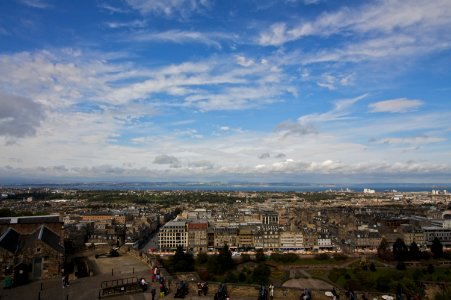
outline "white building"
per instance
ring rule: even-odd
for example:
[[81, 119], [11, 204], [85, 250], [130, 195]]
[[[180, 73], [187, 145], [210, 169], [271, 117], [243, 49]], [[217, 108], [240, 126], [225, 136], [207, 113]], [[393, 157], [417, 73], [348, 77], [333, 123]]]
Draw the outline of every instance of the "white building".
[[170, 221], [161, 227], [159, 237], [160, 251], [164, 252], [169, 251], [175, 251], [178, 246], [182, 246], [185, 250], [187, 247], [187, 221]]
[[323, 234], [319, 235], [317, 241], [317, 245], [319, 249], [329, 249], [333, 247], [331, 237], [327, 235], [321, 235]]
[[302, 232], [292, 231], [284, 231], [280, 232], [280, 244], [279, 249], [283, 251], [296, 250], [301, 250], [305, 248], [304, 244], [304, 240]]

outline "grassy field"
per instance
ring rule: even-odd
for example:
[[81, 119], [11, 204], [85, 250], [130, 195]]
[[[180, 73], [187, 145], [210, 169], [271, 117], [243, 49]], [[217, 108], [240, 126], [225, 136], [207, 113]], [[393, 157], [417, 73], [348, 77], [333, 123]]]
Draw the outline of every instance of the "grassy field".
[[423, 281], [446, 282], [451, 282], [451, 271], [447, 268], [421, 267], [423, 268], [413, 268], [405, 270], [399, 270], [392, 268], [378, 268], [374, 271], [368, 270], [364, 270], [361, 268], [335, 268], [330, 271], [328, 277], [329, 279], [345, 289], [350, 289], [364, 291], [390, 292], [395, 293], [397, 289], [401, 289], [405, 292], [422, 295], [424, 288], [422, 284]]

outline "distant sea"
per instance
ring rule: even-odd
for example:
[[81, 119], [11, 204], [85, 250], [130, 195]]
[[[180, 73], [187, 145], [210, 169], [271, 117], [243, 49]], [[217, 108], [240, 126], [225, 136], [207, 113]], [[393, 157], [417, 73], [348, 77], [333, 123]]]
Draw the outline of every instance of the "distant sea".
[[86, 191], [93, 190], [113, 190], [117, 191], [121, 190], [128, 191], [132, 190], [137, 191], [227, 191], [260, 192], [312, 192], [335, 191], [344, 191], [348, 189], [355, 192], [362, 192], [364, 188], [374, 189], [377, 192], [391, 191], [406, 192], [429, 192], [433, 189], [451, 191], [451, 184], [430, 184], [408, 183], [387, 183], [331, 184], [288, 183], [258, 183], [238, 182], [234, 183], [226, 182], [124, 182], [97, 182], [95, 183], [45, 184], [21, 184], [0, 186], [4, 188], [47, 188], [55, 190], [82, 190]]

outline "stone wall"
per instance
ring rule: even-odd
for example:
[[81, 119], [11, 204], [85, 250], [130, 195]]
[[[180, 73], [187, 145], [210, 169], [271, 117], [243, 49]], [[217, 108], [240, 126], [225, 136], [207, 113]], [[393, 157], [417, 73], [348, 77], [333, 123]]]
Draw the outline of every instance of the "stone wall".
[[[237, 284], [227, 283], [226, 286], [231, 299], [238, 299], [241, 297], [246, 297], [258, 299], [259, 285], [241, 284]], [[298, 288], [274, 287], [274, 298], [277, 299], [296, 299], [296, 300], [300, 299], [303, 290]], [[316, 300], [327, 300], [325, 299], [331, 300], [331, 298], [325, 296], [325, 291], [317, 290], [312, 291], [312, 298]], [[218, 289], [219, 283], [213, 282], [209, 282], [209, 290], [208, 295], [214, 295]], [[189, 282], [189, 294], [197, 294], [197, 282]]]
[[[32, 265], [33, 259], [41, 257], [42, 259], [42, 270], [41, 277], [42, 279], [51, 278], [57, 277], [61, 275], [60, 272], [63, 265], [63, 255], [59, 253], [52, 248], [46, 244], [38, 240], [36, 241], [26, 249], [22, 252], [22, 262]], [[37, 251], [39, 248], [39, 252]]]

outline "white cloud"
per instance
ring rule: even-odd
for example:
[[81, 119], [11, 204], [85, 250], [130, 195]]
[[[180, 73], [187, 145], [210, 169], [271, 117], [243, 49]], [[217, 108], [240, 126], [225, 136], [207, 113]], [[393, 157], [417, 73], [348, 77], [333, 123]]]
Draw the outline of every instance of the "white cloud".
[[418, 108], [423, 105], [423, 102], [419, 100], [403, 98], [396, 98], [398, 99], [393, 99], [382, 101], [377, 102], [369, 104], [370, 112], [382, 112], [399, 113], [403, 113], [412, 111]]
[[379, 144], [408, 144], [419, 145], [424, 144], [437, 143], [446, 141], [446, 139], [445, 138], [422, 135], [421, 136], [405, 137], [398, 138], [394, 137], [389, 138], [385, 138], [377, 140], [372, 140], [370, 141]]
[[234, 35], [224, 33], [216, 32], [201, 32], [195, 31], [173, 30], [167, 30], [169, 31], [157, 32], [138, 32], [131, 35], [128, 39], [139, 42], [169, 42], [182, 44], [185, 43], [199, 43], [218, 48], [221, 48], [221, 41], [226, 40], [230, 40], [235, 39]]
[[22, 3], [26, 5], [31, 7], [36, 8], [42, 9], [50, 7], [50, 6], [46, 1], [40, 0], [21, 0]]
[[242, 55], [237, 55], [236, 58], [237, 65], [238, 64], [244, 67], [248, 67], [254, 65], [254, 63], [255, 63], [253, 59], [249, 59]]
[[104, 3], [102, 3], [98, 4], [98, 7], [111, 13], [127, 13], [128, 11], [129, 10], [122, 7], [112, 5], [106, 2]]
[[[423, 36], [427, 33], [433, 33], [434, 31], [443, 32], [451, 23], [449, 16], [451, 13], [451, 3], [446, 0], [438, 0], [433, 2], [421, 0], [409, 1], [396, 0], [398, 1], [387, 0], [369, 4], [365, 4], [357, 8], [343, 8], [337, 11], [320, 15], [315, 21], [304, 21], [295, 26], [288, 27], [286, 23], [277, 23], [272, 25], [268, 30], [261, 33], [258, 42], [262, 45], [279, 45], [305, 37], [313, 35], [322, 36], [329, 36], [333, 34], [347, 34], [351, 32], [358, 34], [365, 34], [369, 33], [382, 34], [390, 34], [402, 32], [415, 36]], [[436, 34], [433, 35], [438, 38]]]
[[163, 1], [157, 0], [125, 0], [132, 8], [137, 10], [144, 14], [152, 13], [159, 14], [167, 16], [171, 16], [175, 14], [186, 15], [190, 14], [194, 12], [198, 12], [208, 8], [210, 4], [208, 0], [167, 0]]
[[124, 66], [109, 64], [102, 60], [90, 58], [88, 54], [82, 53], [69, 49], [53, 52], [41, 51], [33, 53], [27, 52], [17, 53], [12, 55], [0, 54], [0, 90], [11, 93], [17, 93], [21, 96], [31, 98], [50, 107], [65, 107], [79, 102], [83, 99], [88, 100], [98, 99], [107, 91], [111, 89], [111, 83], [119, 79], [123, 76], [130, 76]]
[[354, 75], [353, 74], [343, 75], [334, 75], [329, 73], [325, 73], [321, 77], [317, 82], [318, 86], [326, 88], [330, 90], [335, 90], [337, 87], [342, 86], [347, 86], [352, 84], [354, 79]]
[[307, 5], [317, 4], [321, 2], [322, 1], [324, 0], [303, 0], [303, 2]]
[[133, 20], [135, 21], [127, 22], [109, 22], [105, 23], [106, 27], [113, 29], [126, 28], [143, 28], [147, 26], [147, 22], [142, 20]]

